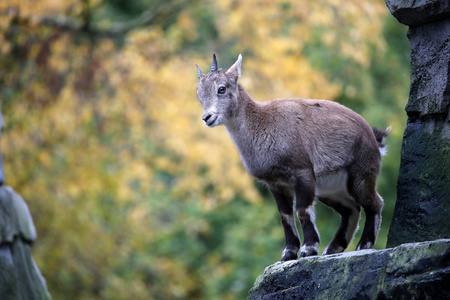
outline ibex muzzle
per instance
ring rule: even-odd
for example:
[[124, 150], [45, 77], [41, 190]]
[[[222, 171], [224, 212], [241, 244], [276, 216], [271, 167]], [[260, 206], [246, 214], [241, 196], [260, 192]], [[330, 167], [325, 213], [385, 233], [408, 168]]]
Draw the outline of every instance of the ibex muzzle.
[[[205, 76], [197, 66], [198, 78], [197, 95], [203, 106], [202, 119], [209, 128], [223, 124], [237, 148], [245, 167], [252, 175], [265, 183], [271, 191], [277, 203], [285, 233], [286, 246], [282, 254], [282, 261], [296, 259], [299, 250], [302, 257], [318, 254], [319, 236], [315, 223], [314, 206], [315, 198], [337, 211], [341, 216], [341, 223], [333, 239], [325, 249], [324, 254], [338, 253], [344, 251], [352, 239], [359, 223], [361, 207], [365, 210], [366, 220], [362, 236], [356, 250], [373, 248], [380, 226], [383, 200], [376, 191], [376, 181], [381, 165], [381, 151], [385, 148], [384, 140], [390, 131], [390, 127], [384, 131], [371, 128], [361, 116], [349, 109], [333, 101], [306, 99], [281, 99], [263, 102], [254, 101], [238, 82], [241, 72], [242, 55], [225, 73], [218, 68], [216, 56], [214, 55], [210, 72]], [[300, 238], [296, 227], [295, 212], [300, 221], [304, 236], [303, 245], [300, 249]]]

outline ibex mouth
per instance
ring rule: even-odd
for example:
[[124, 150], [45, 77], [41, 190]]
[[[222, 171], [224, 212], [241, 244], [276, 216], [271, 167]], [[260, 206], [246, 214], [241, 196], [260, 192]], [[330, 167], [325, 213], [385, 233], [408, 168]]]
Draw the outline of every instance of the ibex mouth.
[[214, 115], [210, 117], [204, 121], [207, 126], [212, 127], [214, 126], [214, 124], [216, 121], [218, 117], [219, 116], [216, 116]]

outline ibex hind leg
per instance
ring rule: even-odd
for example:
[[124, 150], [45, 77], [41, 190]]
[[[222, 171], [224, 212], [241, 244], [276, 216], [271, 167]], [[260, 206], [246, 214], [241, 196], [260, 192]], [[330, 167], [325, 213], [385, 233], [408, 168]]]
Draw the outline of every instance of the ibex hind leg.
[[360, 216], [360, 207], [348, 196], [346, 197], [341, 197], [337, 199], [325, 198], [319, 198], [320, 201], [329, 206], [339, 213], [341, 216], [341, 221], [337, 231], [334, 237], [330, 243], [326, 248], [322, 254], [325, 255], [344, 252], [343, 251], [347, 248], [353, 237], [358, 227], [359, 220]]
[[364, 208], [366, 219], [363, 232], [360, 240], [357, 246], [356, 250], [369, 249], [373, 248], [381, 225], [381, 213], [383, 205], [383, 200], [379, 194], [377, 193], [375, 188], [376, 184], [376, 176], [366, 176], [364, 180], [354, 181], [351, 189], [356, 202]]
[[366, 219], [363, 232], [360, 240], [355, 250], [369, 249], [373, 248], [380, 228], [381, 222], [381, 213], [383, 204], [383, 200], [379, 194], [375, 192], [373, 199], [371, 204], [364, 206], [365, 216], [366, 214]]
[[273, 186], [269, 187], [277, 203], [278, 208], [280, 215], [285, 235], [285, 239], [286, 243], [284, 251], [283, 249], [281, 260], [284, 261], [294, 260], [298, 258], [297, 254], [299, 250], [300, 246], [300, 240], [296, 224], [293, 208], [293, 203], [294, 197], [292, 191], [284, 187]]

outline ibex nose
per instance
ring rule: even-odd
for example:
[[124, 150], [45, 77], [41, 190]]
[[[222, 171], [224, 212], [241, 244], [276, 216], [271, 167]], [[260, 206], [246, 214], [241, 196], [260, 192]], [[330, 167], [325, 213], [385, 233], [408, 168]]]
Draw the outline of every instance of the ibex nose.
[[212, 115], [209, 113], [207, 113], [203, 115], [202, 118], [203, 121], [206, 122], [210, 119]]

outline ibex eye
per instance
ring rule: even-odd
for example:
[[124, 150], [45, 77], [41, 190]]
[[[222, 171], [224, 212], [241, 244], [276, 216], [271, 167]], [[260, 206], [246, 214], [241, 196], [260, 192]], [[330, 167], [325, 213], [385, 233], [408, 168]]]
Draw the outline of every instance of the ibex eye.
[[226, 88], [224, 87], [219, 87], [218, 92], [218, 94], [225, 94]]

